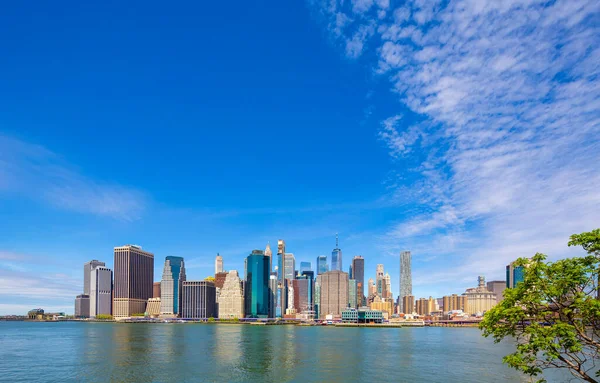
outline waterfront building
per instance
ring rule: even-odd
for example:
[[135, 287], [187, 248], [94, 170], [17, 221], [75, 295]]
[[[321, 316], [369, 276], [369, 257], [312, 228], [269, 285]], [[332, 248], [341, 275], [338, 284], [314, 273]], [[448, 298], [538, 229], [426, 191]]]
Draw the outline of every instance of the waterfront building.
[[[400, 288], [399, 295], [400, 293], [400, 302], [403, 302], [402, 297], [412, 295], [412, 282], [411, 259], [411, 251], [402, 251], [400, 254], [400, 276], [399, 280]], [[402, 306], [400, 312], [405, 312], [405, 310]]]
[[315, 318], [319, 318], [321, 316], [319, 315], [320, 309], [320, 302], [321, 290], [320, 286], [321, 276], [319, 274], [315, 280], [314, 289], [314, 310]]
[[467, 310], [464, 311], [469, 314], [482, 314], [488, 311], [497, 304], [497, 299], [496, 294], [488, 290], [485, 284], [485, 278], [482, 276], [478, 276], [478, 286], [474, 288], [468, 288], [464, 294], [467, 299]]
[[251, 254], [246, 258], [245, 264], [246, 274], [245, 297], [245, 315], [249, 318], [267, 318], [269, 315], [269, 309], [271, 297], [269, 290], [269, 281], [270, 277], [269, 266], [269, 259], [264, 254], [263, 250], [253, 250]]
[[339, 240], [337, 232], [336, 235], [336, 248], [333, 249], [332, 254], [331, 267], [331, 271], [341, 271], [343, 270], [342, 257], [342, 251], [339, 247]]
[[103, 266], [95, 266], [90, 273], [90, 284], [89, 307], [89, 316], [94, 318], [98, 315], [108, 315], [112, 314], [113, 274], [112, 270]]
[[89, 317], [90, 309], [90, 302], [89, 295], [83, 294], [81, 294], [76, 297], [75, 302], [74, 318], [87, 318]]
[[231, 319], [236, 318], [240, 319], [245, 317], [244, 308], [245, 302], [244, 297], [243, 284], [236, 270], [230, 270], [227, 274], [224, 282], [220, 290], [220, 294], [218, 304], [218, 318]]
[[105, 266], [105, 263], [97, 260], [92, 260], [85, 263], [84, 264], [84, 274], [83, 272], [84, 280], [84, 289], [83, 294], [86, 295], [90, 295], [91, 293], [91, 281], [90, 283], [91, 271], [95, 268], [101, 266]]
[[270, 302], [269, 303], [269, 318], [277, 318], [277, 294], [278, 286], [277, 277], [276, 273], [272, 272], [270, 276], [269, 283]]
[[432, 310], [430, 308], [428, 299], [424, 298], [419, 298], [416, 302], [415, 306], [417, 306], [415, 310], [417, 314], [421, 316], [425, 316], [429, 315]]
[[167, 256], [165, 259], [161, 284], [161, 315], [170, 316], [176, 316], [180, 313], [181, 297], [180, 292], [182, 284], [186, 280], [185, 263], [183, 257], [171, 256]]
[[349, 308], [342, 311], [342, 322], [347, 323], [383, 323], [383, 312], [378, 310], [373, 310], [366, 307], [361, 307], [357, 309], [353, 308]]
[[[399, 299], [400, 308], [399, 309], [400, 312], [406, 314], [413, 314], [415, 311], [415, 297], [412, 295], [407, 295], [401, 298], [401, 300]], [[401, 311], [404, 310], [404, 312]]]
[[328, 271], [327, 256], [325, 255], [321, 255], [317, 257], [317, 275], [323, 274], [324, 273]]
[[295, 258], [293, 253], [285, 253], [285, 266], [284, 274], [286, 279], [294, 280], [292, 279], [294, 279], [296, 275], [295, 268]]
[[161, 294], [160, 292], [160, 288], [161, 282], [154, 282], [153, 285], [153, 298], [160, 298]]
[[161, 305], [161, 298], [159, 297], [148, 298], [148, 303], [146, 309], [146, 314], [150, 317], [157, 317], [160, 315]]
[[319, 316], [324, 319], [326, 315], [340, 316], [342, 311], [347, 307], [348, 301], [348, 274], [342, 271], [334, 270], [320, 275], [320, 299]]
[[312, 266], [311, 262], [302, 261], [301, 263], [300, 261], [300, 272], [301, 276], [305, 271], [312, 271]]
[[215, 274], [220, 273], [224, 271], [223, 266], [223, 259], [218, 252], [215, 259]]
[[154, 267], [154, 254], [143, 250], [140, 246], [132, 245], [127, 245], [114, 248], [114, 262], [113, 315], [116, 318], [125, 318], [135, 314], [144, 313], [148, 299], [152, 297], [153, 291]]
[[393, 300], [386, 298], [382, 298], [378, 296], [376, 296], [370, 304], [369, 306], [371, 310], [376, 310], [384, 312], [386, 312], [389, 318], [390, 317], [394, 314], [394, 305]]
[[524, 273], [525, 271], [524, 266], [517, 266], [515, 261], [506, 266], [506, 288], [513, 288], [519, 283], [524, 281]]
[[356, 280], [357, 307], [360, 307], [366, 304], [366, 300], [364, 288], [364, 258], [359, 255], [354, 257], [352, 261], [353, 279]]
[[452, 295], [443, 297], [443, 304], [442, 304], [444, 312], [456, 311], [460, 310], [467, 313], [467, 306], [468, 299], [466, 295], [462, 295], [452, 294]]
[[269, 259], [269, 273], [271, 273], [273, 269], [272, 266], [272, 251], [270, 247], [270, 243], [268, 242], [265, 249], [264, 253]]
[[348, 307], [352, 308], [356, 308], [357, 306], [357, 281], [353, 279], [349, 279], [348, 294]]
[[216, 304], [216, 291], [214, 282], [203, 280], [205, 281], [183, 281], [181, 292], [182, 297], [181, 304], [180, 317], [188, 319], [204, 319], [217, 317]]
[[487, 282], [487, 289], [492, 292], [496, 294], [497, 301], [497, 305], [503, 298], [503, 293], [506, 288], [506, 281], [502, 281], [496, 280], [497, 281], [493, 281]]

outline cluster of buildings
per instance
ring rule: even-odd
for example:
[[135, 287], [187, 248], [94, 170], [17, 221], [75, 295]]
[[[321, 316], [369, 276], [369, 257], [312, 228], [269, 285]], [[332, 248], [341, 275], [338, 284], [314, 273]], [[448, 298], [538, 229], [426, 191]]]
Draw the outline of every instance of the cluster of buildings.
[[100, 315], [112, 315], [116, 320], [138, 316], [167, 318], [202, 319], [212, 318], [231, 319], [254, 318], [278, 318], [308, 320], [341, 320], [351, 322], [379, 322], [393, 318], [455, 318], [480, 315], [501, 301], [504, 288], [511, 287], [522, 279], [522, 270], [511, 265], [507, 266], [507, 280], [487, 282], [481, 276], [477, 287], [468, 289], [461, 295], [454, 294], [440, 298], [415, 298], [412, 293], [411, 252], [403, 251], [400, 255], [400, 295], [394, 300], [389, 273], [384, 273], [384, 264], [377, 265], [375, 279], [370, 278], [365, 288], [364, 258], [359, 255], [353, 257], [347, 272], [343, 271], [342, 252], [336, 235], [336, 245], [331, 254], [330, 263], [325, 255], [317, 256], [315, 271], [311, 262], [296, 262], [295, 254], [287, 252], [285, 240], [279, 240], [274, 255], [269, 243], [264, 250], [254, 250], [246, 257], [243, 275], [236, 270], [225, 271], [222, 255], [217, 254], [215, 261], [215, 274], [202, 280], [188, 280], [183, 257], [169, 256], [165, 258], [160, 282], [154, 282], [154, 254], [136, 245], [128, 245], [114, 248], [114, 270], [107, 268], [104, 262], [94, 260], [84, 263], [84, 292], [75, 298], [75, 316], [79, 318], [94, 318]]

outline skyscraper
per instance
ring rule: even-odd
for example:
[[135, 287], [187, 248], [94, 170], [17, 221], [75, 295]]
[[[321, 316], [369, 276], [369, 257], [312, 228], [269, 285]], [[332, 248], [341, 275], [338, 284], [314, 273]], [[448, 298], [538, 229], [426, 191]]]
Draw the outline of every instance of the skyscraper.
[[519, 283], [524, 281], [524, 274], [525, 270], [523, 266], [516, 266], [516, 262], [512, 262], [506, 266], [506, 288], [513, 288]]
[[128, 317], [137, 313], [143, 313], [146, 307], [147, 301], [153, 294], [154, 264], [154, 255], [149, 252], [143, 251], [140, 246], [132, 245], [127, 245], [114, 248], [114, 284], [113, 315], [116, 318]]
[[286, 253], [285, 256], [285, 278], [291, 280], [295, 279], [296, 274], [295, 271], [295, 258], [293, 253]]
[[275, 313], [275, 317], [282, 318], [287, 308], [287, 294], [288, 296], [287, 288], [288, 284], [285, 275], [285, 260], [286, 256], [285, 251], [285, 241], [280, 239], [278, 242], [278, 248], [277, 259], [278, 263], [277, 270], [277, 289], [276, 296]]
[[180, 312], [181, 296], [180, 292], [183, 282], [186, 281], [186, 276], [184, 259], [182, 257], [172, 256], [167, 256], [165, 259], [161, 284], [161, 315], [178, 315]]
[[285, 245], [285, 241], [281, 239], [279, 239], [278, 242], [278, 254], [285, 254], [286, 247]]
[[204, 319], [217, 317], [216, 304], [216, 291], [214, 283], [210, 281], [183, 281], [181, 292], [182, 297], [180, 314], [182, 318], [193, 319]]
[[301, 274], [305, 272], [306, 271], [312, 271], [312, 266], [311, 262], [302, 261], [301, 263], [300, 261], [300, 272]]
[[356, 308], [357, 306], [357, 281], [353, 279], [349, 279], [348, 296], [348, 307], [352, 308]]
[[393, 298], [391, 288], [391, 278], [388, 272], [384, 276], [385, 285], [385, 289], [386, 293], [384, 297], [385, 298], [391, 299]]
[[218, 252], [217, 255], [215, 259], [215, 274], [223, 272], [223, 259]]
[[[411, 255], [410, 251], [402, 251], [400, 254], [400, 276], [399, 280], [400, 288], [400, 302], [403, 303], [403, 297], [405, 296], [412, 295], [412, 285], [411, 262]], [[405, 308], [401, 307], [401, 312], [405, 313], [404, 309]]]
[[269, 257], [269, 272], [271, 273], [273, 269], [272, 266], [272, 251], [270, 247], [270, 243], [267, 243], [266, 247], [264, 252], [265, 256]]
[[377, 292], [376, 286], [372, 278], [369, 278], [368, 283], [368, 296], [371, 296], [376, 294]]
[[506, 288], [506, 281], [491, 281], [487, 282], [487, 289], [492, 292], [496, 294], [497, 299], [497, 303], [501, 303], [499, 302], [502, 301], [503, 297], [503, 293]]
[[244, 298], [242, 280], [240, 279], [237, 271], [231, 270], [227, 275], [220, 294], [218, 305], [218, 317], [223, 319], [244, 318]]
[[112, 270], [103, 266], [97, 266], [91, 270], [90, 275], [89, 315], [89, 316], [94, 318], [98, 315], [106, 314], [110, 315], [112, 312], [112, 297], [113, 275]]
[[82, 292], [86, 295], [90, 295], [91, 286], [90, 282], [91, 272], [95, 267], [101, 266], [105, 266], [105, 263], [97, 260], [91, 260], [91, 261], [84, 263], [84, 292]]
[[360, 307], [365, 304], [366, 299], [364, 295], [364, 258], [360, 255], [354, 257], [352, 261], [353, 279], [355, 279], [357, 284], [356, 288], [357, 294], [357, 306]]
[[332, 266], [331, 267], [331, 271], [341, 271], [343, 270], [342, 259], [342, 251], [339, 247], [339, 240], [337, 232], [336, 235], [336, 247], [332, 252], [332, 258], [331, 262]]
[[246, 258], [246, 278], [245, 301], [245, 316], [251, 318], [267, 318], [269, 315], [269, 309], [271, 298], [269, 291], [269, 280], [270, 276], [269, 267], [269, 260], [262, 250], [253, 250], [251, 254]]
[[348, 291], [349, 285], [348, 278], [348, 274], [342, 271], [334, 270], [335, 271], [330, 271], [319, 276], [320, 280], [320, 301], [319, 314], [320, 318], [324, 318], [328, 315], [341, 316], [342, 311], [348, 306]]
[[323, 274], [324, 273], [328, 271], [328, 268], [327, 259], [326, 255], [321, 255], [317, 257], [317, 275]]
[[377, 290], [376, 291], [377, 295], [382, 298], [386, 298], [383, 294], [383, 292], [386, 287], [385, 288], [384, 277], [384, 265], [382, 264], [377, 264], [376, 269], [376, 279], [375, 281]]

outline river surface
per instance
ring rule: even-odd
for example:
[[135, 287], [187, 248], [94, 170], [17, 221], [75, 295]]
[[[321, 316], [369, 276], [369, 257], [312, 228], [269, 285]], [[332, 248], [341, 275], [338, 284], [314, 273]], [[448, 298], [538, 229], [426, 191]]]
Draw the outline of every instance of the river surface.
[[[477, 328], [395, 328], [383, 329], [316, 327], [189, 324], [128, 324], [69, 322], [46, 323], [24, 322], [0, 322], [0, 382], [331, 382], [521, 382], [529, 380], [501, 363], [502, 356], [510, 353], [514, 346], [509, 342], [497, 344], [483, 337]], [[568, 376], [562, 374], [563, 379], [547, 376], [549, 382], [565, 381]]]

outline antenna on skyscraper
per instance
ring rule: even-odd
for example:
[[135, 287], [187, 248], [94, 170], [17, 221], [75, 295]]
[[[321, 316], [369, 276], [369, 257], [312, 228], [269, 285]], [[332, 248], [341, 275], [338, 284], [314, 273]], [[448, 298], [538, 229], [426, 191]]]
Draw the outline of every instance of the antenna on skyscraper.
[[339, 248], [339, 244], [338, 233], [336, 233], [336, 248]]

